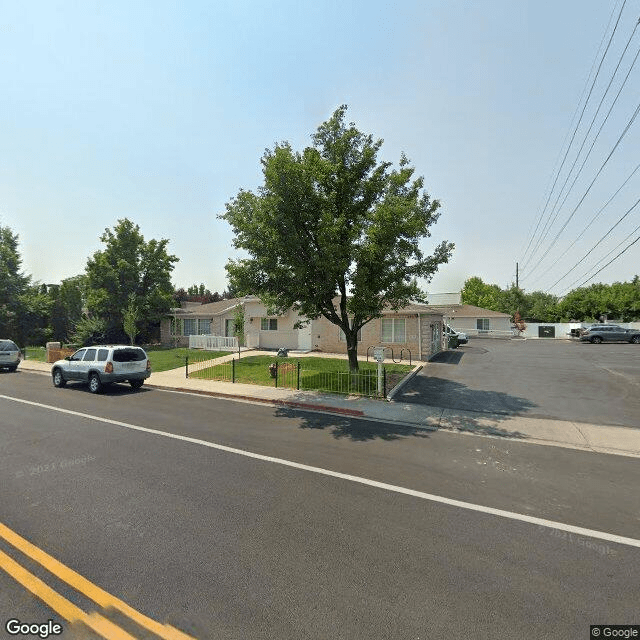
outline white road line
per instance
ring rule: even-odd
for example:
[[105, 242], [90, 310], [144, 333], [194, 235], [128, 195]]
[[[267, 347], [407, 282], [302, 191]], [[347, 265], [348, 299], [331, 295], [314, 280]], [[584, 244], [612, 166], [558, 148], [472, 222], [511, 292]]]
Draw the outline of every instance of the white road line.
[[361, 477], [251, 452], [195, 438], [171, 433], [57, 407], [4, 395], [0, 395], [0, 399], [6, 400], [125, 428], [207, 447], [259, 460], [369, 486], [396, 493], [410, 496], [433, 502], [540, 526], [628, 546], [640, 548], [640, 540], [535, 517], [444, 497]]

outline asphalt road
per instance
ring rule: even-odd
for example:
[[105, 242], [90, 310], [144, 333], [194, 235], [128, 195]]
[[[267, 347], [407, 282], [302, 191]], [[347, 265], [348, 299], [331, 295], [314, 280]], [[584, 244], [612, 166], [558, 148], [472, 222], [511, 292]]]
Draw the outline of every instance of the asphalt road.
[[640, 345], [617, 343], [596, 345], [565, 341], [480, 339], [472, 338], [469, 343], [453, 351], [445, 352], [435, 361], [430, 363], [395, 397], [396, 401], [417, 403], [453, 409], [498, 412], [506, 414], [640, 428]]
[[[80, 386], [53, 389], [47, 376], [23, 372], [0, 377], [0, 522], [144, 614], [202, 638], [588, 638], [589, 623], [640, 623], [637, 600], [640, 571], [640, 548], [483, 512], [316, 471], [326, 470], [469, 503], [632, 538], [640, 538], [640, 466], [635, 459], [441, 432], [430, 433], [404, 427], [148, 389], [136, 393], [124, 386], [95, 397]], [[13, 616], [45, 621], [52, 613], [0, 571], [0, 622]], [[56, 582], [54, 587], [86, 609], [90, 603]], [[22, 563], [23, 557], [2, 540], [0, 549]], [[119, 425], [114, 421], [171, 434], [172, 438]], [[172, 436], [235, 448], [233, 452]], [[288, 467], [282, 460], [308, 465], [317, 469]], [[30, 570], [46, 579], [46, 573], [27, 561]], [[243, 451], [276, 459], [249, 458]]]

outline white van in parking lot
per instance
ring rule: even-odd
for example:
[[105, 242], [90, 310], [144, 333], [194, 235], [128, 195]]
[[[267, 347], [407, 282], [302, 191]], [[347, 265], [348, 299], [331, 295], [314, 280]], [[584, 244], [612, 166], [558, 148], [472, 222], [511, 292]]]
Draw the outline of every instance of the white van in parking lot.
[[467, 344], [468, 338], [466, 334], [462, 332], [457, 331], [448, 325], [445, 325], [445, 331], [448, 338], [454, 336], [458, 337], [458, 343], [459, 345], [463, 344]]
[[54, 387], [63, 387], [69, 381], [79, 381], [88, 383], [90, 393], [99, 393], [104, 385], [116, 382], [128, 382], [135, 389], [140, 388], [151, 373], [151, 365], [146, 353], [142, 348], [128, 345], [99, 345], [80, 349], [65, 359], [56, 361], [52, 366], [52, 375]]

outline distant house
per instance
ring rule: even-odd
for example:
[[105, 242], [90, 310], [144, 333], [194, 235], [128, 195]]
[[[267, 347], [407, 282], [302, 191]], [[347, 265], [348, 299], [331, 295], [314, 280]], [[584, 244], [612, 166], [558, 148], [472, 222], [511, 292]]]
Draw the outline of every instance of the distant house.
[[234, 336], [235, 320], [238, 304], [243, 303], [241, 298], [222, 300], [217, 302], [204, 304], [196, 302], [183, 302], [181, 307], [173, 309], [166, 317], [161, 320], [161, 344], [185, 347], [189, 345], [189, 335], [203, 335]]
[[442, 313], [448, 325], [471, 336], [511, 334], [511, 315], [465, 304], [434, 305], [428, 305], [435, 311]]
[[[234, 320], [239, 306], [244, 310], [244, 339], [247, 347], [261, 349], [286, 348], [307, 351], [314, 350], [331, 353], [346, 353], [346, 340], [340, 328], [323, 317], [310, 321], [301, 328], [293, 328], [297, 322], [304, 319], [291, 309], [285, 315], [270, 315], [262, 302], [255, 295], [206, 304], [184, 303], [181, 308], [173, 310], [161, 323], [161, 339], [163, 344], [169, 345], [188, 346], [190, 335], [234, 336]], [[443, 331], [443, 313], [429, 305], [411, 304], [396, 312], [390, 309], [385, 310], [382, 317], [370, 321], [359, 332], [359, 355], [364, 356], [369, 346], [388, 346], [388, 354], [398, 358], [403, 351], [403, 357], [418, 360], [426, 360], [442, 349]]]

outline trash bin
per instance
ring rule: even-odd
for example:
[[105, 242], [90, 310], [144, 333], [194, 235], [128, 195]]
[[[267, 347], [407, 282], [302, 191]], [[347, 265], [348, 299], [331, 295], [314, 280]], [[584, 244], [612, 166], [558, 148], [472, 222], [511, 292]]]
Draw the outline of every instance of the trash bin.
[[450, 349], [454, 349], [458, 347], [458, 339], [457, 335], [450, 335], [449, 337], [448, 344], [448, 348]]

